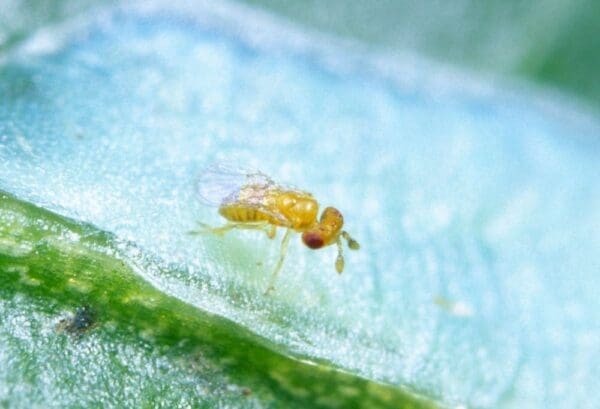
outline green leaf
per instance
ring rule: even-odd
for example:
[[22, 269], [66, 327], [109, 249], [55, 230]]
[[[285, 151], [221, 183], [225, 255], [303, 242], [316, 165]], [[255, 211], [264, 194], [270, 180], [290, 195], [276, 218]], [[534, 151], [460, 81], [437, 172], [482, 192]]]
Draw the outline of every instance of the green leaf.
[[[371, 382], [317, 363], [309, 364], [279, 353], [270, 342], [226, 320], [199, 310], [153, 287], [142, 279], [119, 256], [113, 238], [89, 226], [73, 222], [3, 194], [0, 198], [0, 302], [0, 359], [3, 369], [0, 375], [0, 401], [10, 407], [52, 406], [173, 407], [177, 405], [211, 407], [231, 406], [246, 407], [387, 407], [399, 404], [409, 407], [432, 407], [427, 402], [404, 390]], [[88, 310], [89, 325], [67, 329], [61, 324], [76, 317], [82, 307]]]
[[[574, 115], [559, 105], [551, 110], [526, 97], [410, 60], [376, 57], [282, 27], [262, 15], [243, 13], [234, 6], [190, 6], [174, 1], [107, 8], [32, 36], [13, 50], [0, 68], [0, 256], [1, 289], [0, 362], [0, 398], [9, 406], [90, 406], [425, 407], [437, 405], [582, 407], [595, 393], [594, 371], [600, 361], [593, 342], [600, 308], [597, 291], [600, 204], [598, 122]], [[222, 236], [188, 234], [198, 223], [223, 224], [217, 208], [203, 206], [196, 192], [199, 172], [213, 162], [260, 169], [278, 180], [311, 191], [323, 207], [333, 204], [344, 214], [345, 227], [361, 245], [360, 251], [345, 250], [345, 272], [335, 273], [336, 246], [313, 252], [294, 237], [275, 292], [263, 296], [277, 258], [282, 231], [273, 242], [263, 232], [237, 230]]]

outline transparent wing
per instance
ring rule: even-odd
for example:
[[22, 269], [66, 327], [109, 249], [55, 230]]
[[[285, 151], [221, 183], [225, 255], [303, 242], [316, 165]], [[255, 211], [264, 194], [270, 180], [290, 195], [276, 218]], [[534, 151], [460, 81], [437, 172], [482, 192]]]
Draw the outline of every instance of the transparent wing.
[[245, 188], [251, 185], [256, 193], [247, 198], [249, 201], [248, 205], [260, 206], [261, 198], [268, 189], [276, 188], [275, 183], [266, 175], [258, 171], [240, 169], [219, 164], [213, 164], [204, 169], [200, 174], [196, 183], [197, 192], [200, 198], [205, 204], [213, 206], [220, 206], [224, 204], [238, 202], [240, 199], [240, 192]]
[[221, 206], [230, 204], [241, 205], [249, 208], [253, 208], [271, 216], [285, 225], [289, 222], [285, 216], [273, 210], [273, 206], [268, 203], [277, 192], [294, 191], [310, 196], [309, 193], [278, 185], [267, 175], [259, 171], [242, 169], [220, 164], [215, 164], [209, 166], [202, 171], [197, 182], [197, 191], [203, 203], [212, 206]]

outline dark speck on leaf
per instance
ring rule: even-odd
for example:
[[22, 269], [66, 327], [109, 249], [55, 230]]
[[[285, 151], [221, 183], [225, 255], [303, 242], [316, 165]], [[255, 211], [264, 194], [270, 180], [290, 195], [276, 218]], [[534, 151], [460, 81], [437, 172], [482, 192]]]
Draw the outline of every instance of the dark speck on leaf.
[[89, 306], [86, 305], [78, 308], [73, 316], [61, 319], [56, 326], [56, 330], [60, 332], [66, 332], [72, 335], [81, 336], [86, 331], [95, 325], [97, 317], [95, 311]]

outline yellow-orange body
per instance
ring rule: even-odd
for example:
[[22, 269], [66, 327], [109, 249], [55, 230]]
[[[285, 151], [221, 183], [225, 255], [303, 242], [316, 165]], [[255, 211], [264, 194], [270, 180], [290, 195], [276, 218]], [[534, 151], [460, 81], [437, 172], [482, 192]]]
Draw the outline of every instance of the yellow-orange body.
[[317, 202], [312, 195], [304, 192], [292, 191], [283, 191], [278, 189], [274, 189], [262, 192], [260, 208], [255, 207], [247, 204], [247, 198], [257, 193], [253, 186], [248, 186], [240, 191], [240, 198], [232, 203], [221, 205], [219, 209], [219, 213], [228, 220], [236, 222], [258, 222], [263, 221], [276, 226], [291, 228], [297, 231], [302, 232], [316, 224], [319, 206]]
[[260, 172], [247, 173], [219, 167], [208, 168], [201, 176], [199, 182], [199, 194], [207, 204], [219, 202], [219, 213], [230, 222], [226, 226], [215, 228], [208, 227], [207, 231], [220, 234], [234, 228], [265, 229], [270, 226], [267, 232], [270, 238], [275, 237], [277, 226], [287, 230], [282, 241], [280, 257], [272, 276], [271, 283], [267, 291], [273, 290], [275, 280], [284, 260], [291, 231], [302, 233], [302, 240], [306, 246], [312, 249], [317, 249], [337, 243], [338, 253], [335, 266], [339, 274], [344, 268], [341, 239], [345, 239], [350, 249], [357, 250], [360, 246], [347, 232], [342, 230], [344, 222], [342, 215], [338, 210], [332, 207], [325, 208], [318, 220], [319, 204], [310, 193], [282, 187]]

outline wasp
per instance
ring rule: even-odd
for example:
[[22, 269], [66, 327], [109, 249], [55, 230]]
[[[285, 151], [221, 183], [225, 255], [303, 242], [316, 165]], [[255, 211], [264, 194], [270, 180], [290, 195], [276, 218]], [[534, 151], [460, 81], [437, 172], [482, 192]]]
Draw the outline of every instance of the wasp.
[[279, 273], [283, 265], [292, 233], [300, 233], [304, 244], [311, 249], [319, 249], [335, 244], [337, 248], [337, 256], [334, 269], [340, 274], [344, 268], [342, 238], [346, 241], [348, 247], [353, 250], [358, 250], [361, 246], [343, 228], [344, 220], [340, 211], [333, 207], [325, 207], [319, 218], [319, 203], [310, 193], [275, 183], [270, 177], [259, 171], [250, 171], [232, 168], [220, 165], [212, 165], [201, 172], [197, 182], [197, 191], [202, 201], [207, 205], [218, 206], [219, 214], [227, 220], [226, 224], [220, 227], [212, 227], [200, 222], [201, 229], [190, 233], [197, 234], [210, 233], [220, 235], [234, 229], [251, 229], [264, 231], [270, 239], [275, 238], [278, 227], [286, 230], [281, 242], [280, 253], [265, 294], [273, 290]]

